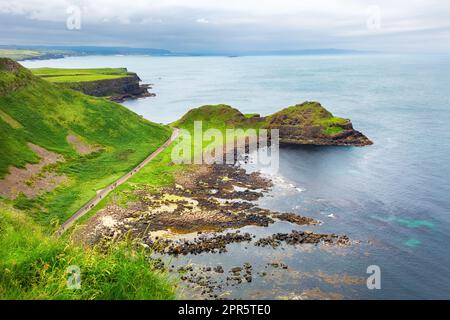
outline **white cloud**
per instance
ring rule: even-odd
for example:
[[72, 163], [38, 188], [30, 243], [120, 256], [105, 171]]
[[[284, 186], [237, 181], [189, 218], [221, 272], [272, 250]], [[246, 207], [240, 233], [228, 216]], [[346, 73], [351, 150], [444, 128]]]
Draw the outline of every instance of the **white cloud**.
[[209, 22], [210, 21], [204, 18], [199, 18], [195, 20], [197, 21], [195, 22], [202, 24], [208, 24]]
[[[404, 20], [415, 21], [408, 26], [411, 30], [434, 26], [448, 20], [450, 12], [450, 4], [436, 0], [347, 0], [343, 1], [327, 0], [235, 0], [221, 1], [199, 0], [136, 0], [132, 2], [117, 0], [25, 0], [13, 2], [9, 0], [0, 0], [0, 13], [19, 14], [34, 19], [52, 21], [62, 21], [66, 19], [65, 11], [68, 6], [75, 5], [83, 9], [84, 20], [90, 23], [100, 23], [106, 19], [110, 21], [114, 20], [140, 23], [140, 17], [147, 17], [176, 14], [180, 15], [184, 12], [209, 12], [216, 18], [234, 16], [236, 21], [243, 20], [250, 20], [258, 24], [271, 23], [284, 23], [286, 18], [290, 24], [303, 28], [311, 26], [325, 28], [340, 27], [344, 21], [351, 25], [364, 25], [367, 14], [367, 9], [374, 3], [381, 8], [386, 27]], [[197, 22], [202, 23], [208, 20], [200, 17]]]
[[[277, 37], [293, 43], [299, 38], [323, 39], [331, 43], [348, 43], [353, 39], [363, 43], [377, 37], [416, 33], [421, 34], [425, 31], [432, 33], [439, 29], [439, 35], [434, 33], [432, 39], [442, 39], [435, 45], [440, 45], [450, 29], [450, 5], [449, 1], [429, 0], [301, 0], [232, 0], [222, 1], [200, 0], [135, 0], [131, 2], [120, 0], [24, 0], [18, 1], [0, 0], [0, 14], [10, 16], [19, 16], [36, 21], [62, 23], [67, 19], [66, 8], [73, 5], [81, 7], [83, 25], [91, 27], [91, 32], [104, 29], [106, 23], [111, 31], [109, 37], [116, 31], [121, 34], [123, 30], [137, 26], [158, 26], [161, 35], [167, 33], [173, 39], [182, 37], [191, 31], [190, 38], [195, 43], [207, 42], [205, 33], [193, 28], [192, 22], [211, 25], [211, 31], [221, 35], [221, 39], [231, 36], [249, 39], [248, 46], [255, 39], [261, 42]], [[375, 32], [367, 27], [368, 8], [373, 5], [379, 6], [381, 12], [380, 29]], [[7, 31], [0, 29], [0, 36]]]

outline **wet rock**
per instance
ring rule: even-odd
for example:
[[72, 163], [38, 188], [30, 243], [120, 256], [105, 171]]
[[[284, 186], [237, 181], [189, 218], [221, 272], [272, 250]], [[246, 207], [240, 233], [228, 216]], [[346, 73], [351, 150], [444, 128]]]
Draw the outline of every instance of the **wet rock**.
[[214, 270], [216, 273], [224, 273], [224, 270], [222, 266], [219, 265], [215, 267]]
[[175, 240], [165, 239], [155, 243], [151, 238], [146, 238], [145, 241], [151, 248], [157, 252], [174, 255], [200, 254], [205, 252], [214, 253], [221, 253], [226, 252], [226, 246], [231, 243], [250, 242], [252, 238], [249, 233], [245, 233], [233, 232], [234, 233], [218, 234], [214, 234], [211, 236], [203, 235], [190, 241], [186, 240]]
[[242, 268], [240, 267], [234, 267], [229, 271], [231, 272], [237, 274], [235, 273], [240, 273], [242, 270]]
[[301, 225], [312, 225], [321, 223], [319, 221], [309, 217], [305, 217], [292, 213], [276, 213], [278, 214], [273, 214], [272, 217], [280, 220], [287, 221], [294, 224]]
[[350, 245], [350, 239], [345, 235], [340, 236], [333, 234], [317, 234], [312, 232], [306, 231], [299, 231], [293, 230], [290, 234], [284, 233], [277, 233], [272, 235], [268, 237], [262, 238], [255, 242], [255, 245], [263, 247], [267, 246], [271, 246], [275, 248], [279, 246], [284, 242], [289, 245], [306, 244], [314, 244], [316, 245], [322, 243], [326, 244], [345, 245]]

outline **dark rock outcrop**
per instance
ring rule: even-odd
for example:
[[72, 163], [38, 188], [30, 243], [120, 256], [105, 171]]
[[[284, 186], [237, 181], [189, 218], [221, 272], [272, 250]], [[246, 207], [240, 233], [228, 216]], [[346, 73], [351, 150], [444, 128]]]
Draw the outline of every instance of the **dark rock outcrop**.
[[324, 145], [347, 146], [365, 146], [373, 144], [367, 137], [360, 132], [354, 129], [352, 124], [349, 119], [347, 124], [342, 131], [333, 135], [327, 135], [322, 133], [322, 129], [320, 127], [307, 125], [280, 125], [276, 123], [271, 123], [269, 127], [279, 129], [280, 144], [313, 145]]
[[358, 146], [372, 145], [372, 142], [361, 132], [354, 130], [351, 120], [335, 117], [318, 102], [305, 102], [301, 104], [286, 108], [266, 118], [266, 122], [265, 127], [279, 130], [280, 144], [316, 145]]
[[108, 97], [111, 101], [121, 102], [127, 99], [134, 99], [144, 97], [154, 96], [155, 94], [148, 92], [150, 85], [146, 84], [140, 84], [141, 79], [134, 73], [129, 73], [128, 77], [90, 81], [79, 82], [61, 83], [60, 85], [83, 92], [85, 94], [100, 97]]
[[353, 128], [352, 122], [348, 119], [336, 117], [327, 110], [318, 102], [304, 102], [304, 103], [289, 107], [266, 117], [262, 117], [257, 114], [245, 115], [238, 110], [226, 105], [209, 105], [190, 110], [179, 120], [172, 124], [181, 128], [190, 128], [195, 121], [222, 122], [228, 128], [279, 129], [279, 144], [316, 145], [355, 146], [362, 146], [371, 145], [372, 143], [365, 135]]

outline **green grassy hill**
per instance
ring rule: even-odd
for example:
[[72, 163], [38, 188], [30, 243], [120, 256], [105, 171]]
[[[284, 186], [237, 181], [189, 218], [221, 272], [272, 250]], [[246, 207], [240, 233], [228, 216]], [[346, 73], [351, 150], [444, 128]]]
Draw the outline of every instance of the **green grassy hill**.
[[306, 102], [285, 108], [271, 115], [262, 117], [257, 114], [243, 114], [238, 110], [226, 105], [206, 105], [189, 111], [179, 120], [172, 124], [192, 132], [195, 121], [203, 121], [203, 129], [214, 128], [224, 131], [226, 128], [257, 129], [279, 129], [280, 143], [306, 145], [304, 144], [325, 145], [350, 146], [364, 146], [373, 144], [368, 138], [358, 131], [354, 130], [350, 120], [334, 116], [334, 115], [323, 107], [319, 102]]
[[267, 117], [267, 122], [275, 127], [285, 125], [300, 124], [304, 126], [312, 126], [321, 128], [322, 133], [326, 135], [332, 135], [343, 131], [345, 126], [350, 122], [346, 119], [333, 116], [332, 113], [327, 110], [317, 102], [306, 102], [298, 105], [288, 107]]
[[[141, 161], [171, 136], [171, 129], [148, 121], [120, 105], [101, 98], [90, 97], [75, 91], [58, 87], [33, 75], [30, 71], [9, 59], [0, 59], [0, 146], [2, 153], [0, 160], [0, 178], [4, 178], [12, 167], [23, 167], [28, 163], [36, 163], [41, 160], [30, 148], [28, 143], [32, 143], [64, 157], [65, 161], [48, 168], [57, 174], [67, 177], [65, 184], [52, 192], [42, 194], [33, 198], [21, 196], [11, 201], [18, 208], [25, 209], [46, 227], [62, 222], [87, 202], [97, 191], [115, 180]], [[89, 154], [81, 155], [67, 139], [70, 134], [89, 146], [94, 146], [97, 151]]]
[[266, 117], [260, 117], [259, 114], [243, 114], [238, 110], [230, 106], [221, 104], [219, 105], [207, 105], [190, 110], [180, 119], [173, 123], [174, 126], [190, 130], [193, 127], [194, 121], [202, 121], [208, 127], [221, 129], [224, 128], [231, 128], [235, 127], [242, 128], [251, 127], [256, 129], [261, 128], [276, 128], [276, 125], [303, 125], [316, 126], [321, 128], [324, 134], [331, 134], [335, 132], [342, 132], [341, 126], [345, 126], [348, 122], [348, 120], [334, 116], [317, 102], [306, 102], [305, 103], [285, 108], [273, 114]]
[[221, 130], [222, 129], [231, 128], [235, 126], [244, 126], [248, 118], [238, 110], [227, 105], [222, 104], [218, 105], [207, 105], [189, 110], [183, 117], [171, 124], [174, 125], [173, 126], [189, 130], [189, 131], [193, 129], [195, 121], [202, 121], [203, 129], [214, 128]]

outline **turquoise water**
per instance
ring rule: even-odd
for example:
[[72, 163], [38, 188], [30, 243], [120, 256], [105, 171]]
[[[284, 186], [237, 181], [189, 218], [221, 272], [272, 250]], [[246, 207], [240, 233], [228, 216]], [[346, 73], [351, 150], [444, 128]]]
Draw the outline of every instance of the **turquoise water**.
[[[283, 107], [308, 100], [318, 100], [336, 115], [351, 118], [355, 127], [374, 141], [373, 146], [363, 148], [309, 147], [286, 147], [281, 150], [280, 169], [274, 180], [277, 184], [274, 192], [260, 201], [261, 205], [281, 211], [288, 211], [318, 218], [324, 222], [316, 231], [343, 233], [363, 242], [347, 253], [308, 252], [297, 252], [287, 247], [283, 258], [292, 270], [310, 272], [322, 271], [328, 274], [347, 274], [366, 278], [366, 268], [370, 265], [379, 265], [382, 273], [382, 290], [369, 291], [364, 285], [354, 286], [330, 285], [303, 274], [302, 280], [276, 280], [254, 281], [250, 287], [234, 290], [232, 297], [277, 297], [317, 286], [327, 292], [339, 292], [347, 298], [450, 298], [450, 66], [450, 56], [355, 55], [351, 56], [247, 57], [230, 58], [222, 57], [79, 57], [57, 60], [26, 62], [26, 66], [95, 67], [126, 67], [138, 73], [144, 82], [153, 84], [157, 97], [126, 102], [126, 106], [153, 121], [167, 123], [177, 119], [190, 108], [206, 104], [227, 103], [243, 111], [269, 114]], [[231, 257], [236, 261], [248, 258], [248, 251], [235, 245], [225, 257], [215, 257], [214, 263], [221, 260], [228, 265]], [[254, 261], [261, 264], [277, 254], [271, 249], [255, 253]], [[290, 225], [276, 224], [271, 231], [293, 229]], [[201, 256], [196, 258], [204, 262], [211, 258]]]

